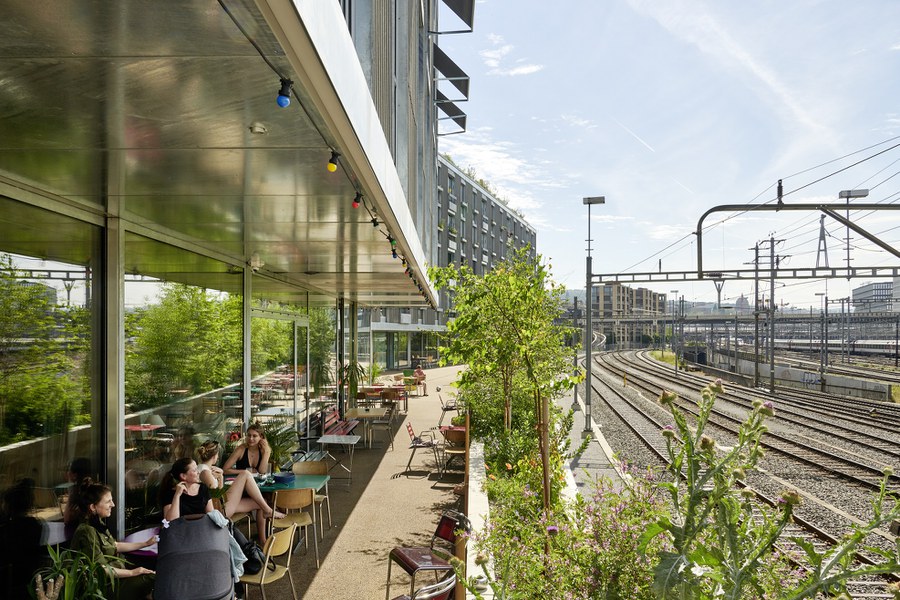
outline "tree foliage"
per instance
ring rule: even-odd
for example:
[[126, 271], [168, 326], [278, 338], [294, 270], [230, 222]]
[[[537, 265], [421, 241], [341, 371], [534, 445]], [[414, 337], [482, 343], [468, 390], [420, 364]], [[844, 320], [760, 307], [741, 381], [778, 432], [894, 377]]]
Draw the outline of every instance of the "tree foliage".
[[[473, 433], [505, 432], [497, 439], [509, 441], [515, 418], [518, 431], [537, 431], [543, 478], [544, 511], [549, 510], [551, 491], [551, 453], [559, 454], [559, 448], [550, 446], [550, 401], [575, 385], [580, 377], [568, 375], [570, 352], [564, 347], [565, 329], [554, 324], [563, 310], [563, 288], [552, 281], [548, 268], [541, 263], [541, 258], [528, 258], [528, 248], [514, 251], [490, 272], [478, 277], [465, 266], [431, 269], [430, 274], [437, 288], [448, 288], [454, 299], [456, 318], [448, 324], [447, 346], [441, 348], [442, 361], [467, 364], [458, 382], [463, 402], [483, 429]], [[498, 403], [502, 408], [502, 421], [498, 424], [494, 417]]]
[[84, 422], [89, 414], [88, 367], [87, 352], [89, 341], [86, 310], [82, 309], [62, 309], [55, 305], [45, 286], [25, 281], [16, 269], [11, 255], [1, 255], [0, 260], [0, 445], [35, 437], [66, 431], [70, 424]]

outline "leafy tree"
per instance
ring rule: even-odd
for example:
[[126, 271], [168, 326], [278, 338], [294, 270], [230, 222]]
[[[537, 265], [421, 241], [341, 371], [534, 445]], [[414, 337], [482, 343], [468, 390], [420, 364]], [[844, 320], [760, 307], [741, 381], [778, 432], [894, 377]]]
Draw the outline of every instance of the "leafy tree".
[[0, 260], [0, 444], [66, 431], [70, 423], [88, 420], [90, 412], [86, 352], [89, 341], [86, 309], [57, 309], [44, 286], [23, 280], [10, 255], [1, 255]]
[[551, 497], [551, 452], [558, 452], [558, 448], [550, 448], [550, 401], [575, 385], [580, 377], [568, 375], [570, 352], [564, 346], [564, 329], [554, 324], [563, 310], [563, 288], [551, 280], [548, 268], [543, 265], [540, 258], [530, 259], [526, 248], [513, 252], [490, 272], [478, 277], [465, 267], [432, 268], [429, 273], [438, 289], [447, 288], [453, 295], [457, 317], [448, 324], [448, 346], [442, 349], [442, 361], [468, 364], [468, 368], [460, 377], [459, 386], [467, 407], [471, 401], [466, 394], [499, 385], [503, 412], [503, 426], [508, 432], [512, 425], [514, 399], [519, 391], [530, 398], [537, 424], [543, 481], [544, 512], [549, 512]]

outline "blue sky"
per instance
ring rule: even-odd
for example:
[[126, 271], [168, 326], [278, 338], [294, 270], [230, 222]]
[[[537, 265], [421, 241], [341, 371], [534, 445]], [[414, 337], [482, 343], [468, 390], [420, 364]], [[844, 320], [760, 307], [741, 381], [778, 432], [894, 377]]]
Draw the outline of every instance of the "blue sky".
[[[472, 166], [538, 229], [538, 251], [551, 263], [555, 279], [569, 287], [584, 287], [587, 212], [581, 197], [606, 195], [606, 205], [592, 207], [594, 273], [657, 271], [693, 270], [697, 262], [694, 232], [701, 214], [715, 205], [761, 203], [774, 200], [777, 179], [784, 179], [785, 203], [836, 201], [840, 189], [872, 188], [867, 202], [894, 203], [900, 196], [900, 148], [887, 150], [899, 142], [900, 108], [900, 2], [893, 0], [752, 1], [624, 0], [539, 1], [535, 0], [481, 0], [476, 3], [474, 33], [439, 36], [438, 43], [471, 78], [470, 101], [459, 105], [468, 115], [468, 132], [440, 138], [440, 148], [462, 166]], [[755, 244], [774, 233], [784, 265], [814, 267], [819, 234], [819, 214], [784, 212], [737, 215], [704, 232], [704, 270], [747, 268]], [[820, 303], [815, 293], [825, 291], [825, 281], [787, 282], [776, 287], [776, 301], [803, 308]], [[853, 216], [853, 220], [895, 246], [900, 240], [900, 211]], [[851, 263], [856, 267], [900, 265], [899, 260], [852, 233]], [[648, 285], [662, 293], [677, 288], [690, 299], [712, 301], [717, 297], [712, 282]], [[829, 265], [845, 266], [844, 227], [826, 221]], [[829, 281], [828, 296], [838, 298], [869, 279]], [[728, 281], [723, 292], [723, 304], [752, 291], [752, 284]], [[443, 28], [456, 28], [448, 17]]]

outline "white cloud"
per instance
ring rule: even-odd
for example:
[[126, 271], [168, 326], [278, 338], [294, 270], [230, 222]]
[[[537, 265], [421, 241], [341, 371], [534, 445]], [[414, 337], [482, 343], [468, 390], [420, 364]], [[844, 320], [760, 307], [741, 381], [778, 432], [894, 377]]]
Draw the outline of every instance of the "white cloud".
[[[484, 63], [489, 69], [487, 73], [489, 75], [514, 76], [527, 75], [537, 72], [543, 69], [543, 65], [537, 64], [521, 64], [511, 67], [505, 66], [504, 60], [514, 49], [513, 45], [504, 43], [504, 38], [496, 34], [488, 34], [488, 40], [494, 47], [490, 49], [480, 51], [479, 53]], [[523, 63], [525, 59], [518, 59], [516, 63]]]
[[748, 76], [760, 86], [757, 96], [772, 107], [789, 124], [798, 123], [811, 133], [819, 136], [833, 145], [838, 137], [833, 132], [822, 124], [824, 118], [807, 109], [800, 94], [795, 91], [795, 87], [781, 79], [776, 71], [761, 61], [739, 43], [735, 37], [711, 14], [692, 2], [685, 1], [661, 3], [650, 0], [628, 0], [635, 11], [653, 18], [673, 36], [696, 47], [738, 76]]

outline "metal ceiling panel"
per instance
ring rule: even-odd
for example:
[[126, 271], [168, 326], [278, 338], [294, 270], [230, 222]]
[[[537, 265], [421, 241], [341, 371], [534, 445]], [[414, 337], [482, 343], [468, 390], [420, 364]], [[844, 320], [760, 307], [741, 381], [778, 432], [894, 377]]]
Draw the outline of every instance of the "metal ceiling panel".
[[[160, 243], [135, 235], [126, 246], [128, 271], [239, 293], [241, 277], [230, 273], [256, 252], [265, 264], [260, 271], [260, 286], [274, 298], [306, 298], [307, 293], [397, 305], [416, 305], [425, 301], [399, 261], [392, 258], [382, 228], [373, 228], [366, 208], [352, 209], [351, 202], [362, 180], [349, 161], [333, 174], [324, 169], [334, 143], [341, 144], [343, 132], [323, 129], [324, 119], [307, 100], [310, 93], [295, 83], [299, 98], [282, 110], [274, 103], [280, 81], [216, 1], [60, 0], [49, 3], [7, 0], [0, 21], [0, 175], [47, 196], [95, 207], [99, 216], [111, 205], [119, 206], [127, 227], [166, 242]], [[0, 246], [37, 257], [61, 253], [63, 244], [85, 245], [73, 231], [70, 237], [50, 213], [36, 212], [42, 219], [23, 227], [20, 214], [2, 205]], [[250, 0], [226, 0], [226, 6], [279, 71], [292, 75], [291, 64], [260, 10]], [[393, 212], [403, 207], [367, 200], [382, 222], [407, 223], [409, 216]], [[399, 226], [392, 229], [401, 249], [418, 248], [415, 232]], [[421, 261], [414, 261], [417, 276], [423, 280]]]

